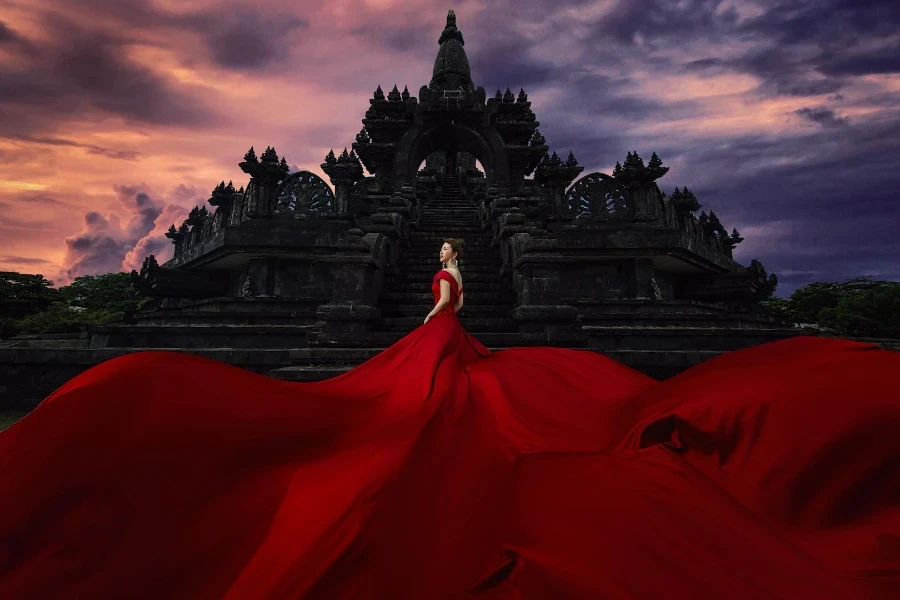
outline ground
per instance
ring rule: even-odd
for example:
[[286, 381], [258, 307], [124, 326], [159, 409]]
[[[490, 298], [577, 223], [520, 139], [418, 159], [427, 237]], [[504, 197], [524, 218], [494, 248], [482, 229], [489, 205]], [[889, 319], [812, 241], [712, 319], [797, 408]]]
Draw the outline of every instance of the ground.
[[20, 412], [0, 412], [0, 431], [2, 431], [9, 427], [26, 415], [26, 413]]

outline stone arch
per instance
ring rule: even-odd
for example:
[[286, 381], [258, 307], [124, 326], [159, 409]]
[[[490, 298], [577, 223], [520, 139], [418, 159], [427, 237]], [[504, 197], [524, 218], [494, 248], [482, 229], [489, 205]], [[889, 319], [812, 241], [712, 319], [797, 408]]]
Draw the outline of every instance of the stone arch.
[[273, 214], [278, 217], [290, 218], [295, 217], [303, 217], [312, 212], [323, 214], [328, 214], [334, 211], [335, 196], [329, 185], [316, 174], [309, 171], [298, 171], [285, 178], [280, 185], [276, 194], [273, 209]]
[[419, 166], [432, 152], [451, 149], [469, 152], [480, 162], [485, 171], [488, 186], [494, 185], [504, 190], [508, 188], [509, 170], [506, 146], [501, 137], [493, 128], [475, 129], [465, 124], [444, 123], [435, 125], [410, 127], [398, 143], [394, 166], [394, 188], [405, 185], [415, 186], [415, 177]]
[[570, 215], [576, 217], [589, 216], [595, 219], [605, 220], [618, 219], [628, 219], [631, 215], [631, 204], [626, 190], [612, 177], [604, 173], [594, 172], [584, 176], [573, 183], [566, 193], [566, 207]]

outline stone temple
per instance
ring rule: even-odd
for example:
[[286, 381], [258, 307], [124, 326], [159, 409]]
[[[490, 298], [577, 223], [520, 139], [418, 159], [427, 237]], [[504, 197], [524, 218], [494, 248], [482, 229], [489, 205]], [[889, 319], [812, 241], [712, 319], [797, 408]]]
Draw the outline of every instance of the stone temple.
[[585, 173], [571, 152], [563, 159], [547, 145], [525, 91], [498, 90], [491, 96], [474, 82], [455, 15], [451, 10], [439, 38], [432, 79], [413, 96], [407, 89], [375, 90], [351, 148], [327, 154], [321, 167], [330, 182], [309, 171], [292, 172], [273, 147], [257, 153], [251, 148], [238, 165], [248, 177], [239, 188], [223, 182], [212, 191], [208, 208], [194, 208], [185, 222], [169, 230], [175, 257], [162, 265], [151, 255], [132, 279], [138, 292], [152, 300], [121, 323], [94, 328], [79, 336], [44, 336], [0, 349], [4, 403], [34, 404], [71, 376], [112, 356], [144, 349], [170, 349], [200, 354], [275, 377], [298, 381], [326, 378], [361, 363], [418, 326], [431, 307], [430, 281], [439, 266], [437, 253], [445, 237], [463, 237], [466, 242], [462, 266], [467, 301], [460, 315], [465, 327], [491, 349], [532, 344], [579, 348], [603, 353], [661, 379], [723, 352], [805, 333], [778, 321], [758, 302], [772, 294], [776, 281], [756, 259], [747, 267], [734, 261], [732, 251], [742, 239], [735, 229], [729, 234], [713, 212], [696, 214], [701, 206], [688, 188], [662, 192], [657, 182], [669, 170], [654, 153], [646, 160], [630, 151], [612, 173]]

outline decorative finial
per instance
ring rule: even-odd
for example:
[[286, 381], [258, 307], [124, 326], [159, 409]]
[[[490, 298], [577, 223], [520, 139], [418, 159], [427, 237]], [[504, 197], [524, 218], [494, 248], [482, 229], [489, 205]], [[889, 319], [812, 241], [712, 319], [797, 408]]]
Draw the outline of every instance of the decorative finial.
[[277, 165], [279, 158], [274, 147], [267, 147], [266, 150], [261, 157], [261, 161], [265, 163], [273, 163]]
[[452, 10], [448, 10], [446, 25], [438, 41], [439, 46], [446, 41], [453, 39], [457, 40], [462, 45], [464, 45], [463, 37], [461, 33], [457, 28], [455, 12]]

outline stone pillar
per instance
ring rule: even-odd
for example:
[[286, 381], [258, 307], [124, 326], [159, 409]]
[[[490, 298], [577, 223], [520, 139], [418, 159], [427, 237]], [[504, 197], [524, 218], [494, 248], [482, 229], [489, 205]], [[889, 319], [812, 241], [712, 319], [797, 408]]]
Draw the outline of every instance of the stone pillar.
[[251, 176], [251, 181], [247, 188], [255, 194], [256, 198], [248, 198], [249, 204], [252, 208], [247, 210], [247, 217], [269, 217], [277, 200], [276, 195], [279, 184], [287, 176], [289, 169], [286, 161], [283, 157], [280, 162], [274, 148], [267, 147], [260, 160], [258, 160], [252, 146], [239, 165], [242, 170]]
[[583, 169], [577, 162], [571, 152], [565, 163], [554, 153], [550, 156], [545, 155], [535, 171], [535, 180], [548, 188], [551, 196], [551, 213], [555, 220], [565, 220], [569, 217], [566, 202], [565, 191], [567, 187]]
[[350, 217], [355, 215], [357, 207], [351, 205], [353, 186], [364, 177], [362, 167], [355, 152], [348, 153], [346, 147], [340, 157], [335, 158], [333, 151], [330, 151], [321, 167], [328, 176], [335, 187], [335, 199], [334, 214], [339, 217]]

